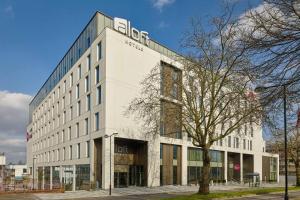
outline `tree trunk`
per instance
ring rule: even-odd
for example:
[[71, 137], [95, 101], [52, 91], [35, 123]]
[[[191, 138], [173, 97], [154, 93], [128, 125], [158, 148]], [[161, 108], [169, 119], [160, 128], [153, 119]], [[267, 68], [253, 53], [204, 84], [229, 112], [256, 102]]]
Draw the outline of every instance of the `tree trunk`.
[[203, 148], [203, 159], [202, 176], [199, 185], [199, 189], [198, 193], [203, 194], [209, 194], [209, 190], [210, 176], [210, 160], [209, 149], [205, 148]]
[[300, 186], [300, 164], [298, 160], [297, 159], [297, 163], [295, 163], [296, 165], [295, 164], [296, 172], [296, 186]]

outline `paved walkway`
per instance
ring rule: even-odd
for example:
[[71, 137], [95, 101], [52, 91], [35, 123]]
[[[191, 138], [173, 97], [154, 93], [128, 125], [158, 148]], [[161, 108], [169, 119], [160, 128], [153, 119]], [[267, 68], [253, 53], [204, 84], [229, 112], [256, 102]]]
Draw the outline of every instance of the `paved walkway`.
[[[112, 194], [114, 197], [123, 196], [147, 195], [160, 194], [165, 194], [194, 193], [198, 191], [198, 186], [162, 186], [160, 187], [155, 187], [151, 188], [145, 187], [135, 187], [121, 188], [117, 188], [113, 189]], [[70, 199], [82, 198], [103, 197], [108, 197], [108, 190], [98, 190], [96, 191], [80, 191], [60, 193], [45, 193], [35, 194], [35, 196], [43, 200], [47, 200]], [[219, 191], [238, 190], [250, 188], [245, 185], [220, 185], [218, 186], [210, 186], [211, 191]], [[266, 185], [266, 187], [274, 187], [277, 185]]]

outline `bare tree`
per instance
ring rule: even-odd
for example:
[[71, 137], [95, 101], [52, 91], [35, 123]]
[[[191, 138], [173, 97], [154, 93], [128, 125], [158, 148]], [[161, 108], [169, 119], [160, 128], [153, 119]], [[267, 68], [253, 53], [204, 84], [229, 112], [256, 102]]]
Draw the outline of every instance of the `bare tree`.
[[[143, 128], [147, 133], [156, 135], [161, 133], [161, 129], [164, 124], [173, 123], [175, 128], [169, 128], [165, 136], [171, 135], [181, 127], [184, 131], [192, 140], [193, 145], [202, 149], [203, 155], [203, 161], [202, 174], [198, 193], [209, 194], [210, 172], [210, 156], [209, 151], [212, 145], [217, 141], [222, 139], [231, 134], [242, 135], [241, 127], [247, 126], [251, 127], [256, 123], [260, 123], [261, 105], [254, 93], [250, 91], [251, 85], [251, 79], [248, 75], [247, 70], [251, 64], [246, 53], [246, 48], [242, 48], [240, 44], [234, 39], [237, 34], [236, 23], [230, 19], [232, 11], [228, 6], [222, 16], [210, 19], [210, 29], [203, 28], [200, 20], [193, 20], [190, 29], [184, 36], [182, 43], [182, 49], [187, 55], [176, 58], [179, 63], [180, 73], [174, 79], [173, 74], [170, 82], [166, 75], [165, 64], [156, 66], [142, 82], [142, 86], [141, 95], [133, 100], [128, 109], [129, 113], [133, 114], [139, 119], [143, 120]], [[167, 106], [169, 111], [167, 116], [162, 114], [162, 109], [167, 109], [161, 106], [167, 102], [173, 106]], [[174, 84], [174, 80], [179, 81], [181, 84]]]
[[255, 9], [249, 10], [241, 19], [239, 28], [240, 32], [240, 36], [244, 45], [248, 47], [252, 54], [255, 65], [252, 69], [256, 76], [265, 83], [277, 84], [281, 84], [295, 80], [295, 81], [299, 82], [300, 72], [300, 0], [264, 0], [262, 4]]
[[[300, 186], [300, 127], [296, 126], [289, 130], [288, 137], [287, 146], [288, 144], [288, 160], [292, 160], [293, 163], [295, 167], [296, 173], [296, 186]], [[277, 130], [277, 131], [272, 139], [273, 140], [269, 142], [270, 150], [271, 151], [275, 153], [279, 153], [283, 160], [284, 158], [284, 148], [283, 131], [281, 130]]]

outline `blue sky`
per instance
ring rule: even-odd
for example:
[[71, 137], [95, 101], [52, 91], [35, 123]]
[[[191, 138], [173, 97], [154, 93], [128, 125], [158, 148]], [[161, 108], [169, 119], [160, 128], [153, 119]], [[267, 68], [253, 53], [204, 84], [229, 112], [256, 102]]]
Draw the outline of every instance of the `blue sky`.
[[[210, 16], [218, 15], [220, 11], [221, 0], [100, 0], [0, 0], [0, 152], [6, 152], [8, 162], [16, 162], [20, 160], [25, 161], [26, 153], [26, 142], [25, 138], [26, 130], [26, 125], [28, 121], [28, 104], [30, 100], [44, 83], [59, 61], [64, 55], [83, 28], [97, 10], [105, 13], [110, 16], [125, 18], [131, 21], [132, 25], [140, 30], [145, 30], [149, 32], [149, 36], [155, 40], [176, 51], [179, 51], [179, 41], [186, 30], [192, 17], [203, 17], [207, 19]], [[226, 0], [237, 3], [235, 14], [240, 15], [251, 5], [255, 8], [261, 0]]]
[[[80, 32], [97, 9], [112, 17], [116, 16], [129, 19], [135, 27], [148, 31], [151, 37], [174, 50], [178, 50], [179, 42], [183, 32], [188, 28], [188, 23], [191, 17], [198, 17], [219, 14], [221, 1], [219, 0], [137, 0], [66, 0], [1, 0], [0, 3], [0, 71], [0, 90], [6, 90], [34, 95], [44, 82]], [[248, 7], [249, 1], [243, 0], [239, 0], [236, 12], [241, 13]], [[249, 3], [255, 6], [259, 1], [253, 0]]]

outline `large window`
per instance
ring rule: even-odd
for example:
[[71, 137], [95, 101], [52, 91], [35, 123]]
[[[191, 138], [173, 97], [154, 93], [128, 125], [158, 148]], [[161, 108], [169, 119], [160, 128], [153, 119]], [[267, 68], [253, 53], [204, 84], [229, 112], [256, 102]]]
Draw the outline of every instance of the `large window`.
[[201, 149], [197, 148], [188, 148], [188, 161], [202, 161], [203, 159], [203, 154]]
[[76, 190], [89, 190], [90, 188], [90, 165], [86, 164], [88, 165], [76, 165]]

